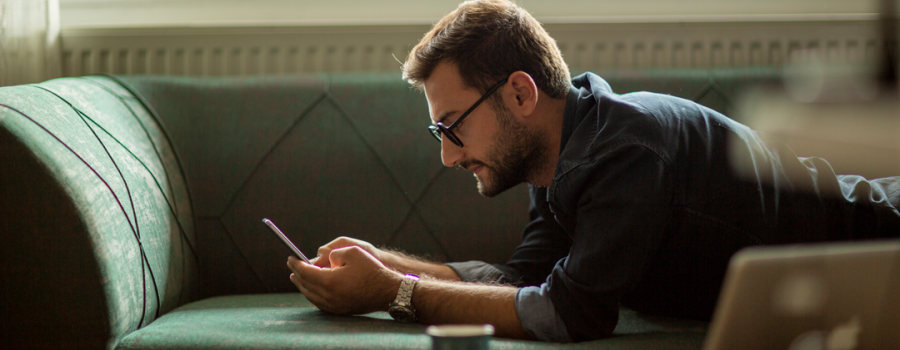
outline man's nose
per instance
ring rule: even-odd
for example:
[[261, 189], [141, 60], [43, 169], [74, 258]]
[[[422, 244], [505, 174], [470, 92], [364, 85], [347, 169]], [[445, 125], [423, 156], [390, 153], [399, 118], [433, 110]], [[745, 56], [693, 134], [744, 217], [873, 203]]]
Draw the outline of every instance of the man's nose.
[[447, 138], [447, 137], [443, 137], [441, 141], [441, 154], [443, 165], [447, 167], [452, 167], [458, 165], [459, 161], [463, 158], [464, 153], [462, 149]]

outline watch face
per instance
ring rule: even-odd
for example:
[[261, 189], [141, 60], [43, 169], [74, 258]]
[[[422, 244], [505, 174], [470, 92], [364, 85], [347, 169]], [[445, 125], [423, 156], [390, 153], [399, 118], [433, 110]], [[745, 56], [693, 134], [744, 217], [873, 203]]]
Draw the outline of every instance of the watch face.
[[399, 306], [391, 306], [388, 311], [391, 317], [398, 321], [403, 322], [411, 322], [415, 321], [415, 313], [407, 307]]

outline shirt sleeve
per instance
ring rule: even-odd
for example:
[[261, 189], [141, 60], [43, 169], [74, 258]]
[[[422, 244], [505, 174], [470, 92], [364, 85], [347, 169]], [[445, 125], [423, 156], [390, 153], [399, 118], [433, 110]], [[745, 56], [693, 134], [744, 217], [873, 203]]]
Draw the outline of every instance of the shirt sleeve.
[[553, 217], [547, 202], [547, 188], [531, 186], [530, 191], [531, 199], [529, 207], [529, 215], [531, 220], [524, 230], [522, 243], [516, 248], [508, 262], [499, 268], [509, 275], [514, 276], [517, 286], [538, 286], [545, 282], [556, 264], [562, 259], [568, 255], [573, 242], [571, 237]]
[[549, 284], [545, 283], [540, 286], [532, 286], [520, 288], [517, 292], [515, 302], [516, 310], [522, 327], [528, 334], [537, 339], [542, 341], [566, 343], [572, 341], [566, 329], [566, 327], [561, 317], [557, 312], [549, 296]]
[[637, 144], [625, 144], [609, 150], [568, 173], [570, 177], [560, 179], [555, 190], [565, 201], [555, 201], [551, 193], [551, 210], [565, 223], [569, 223], [574, 240], [570, 253], [561, 263], [556, 265], [548, 279], [550, 299], [561, 317], [572, 340], [579, 342], [607, 337], [614, 329], [618, 321], [619, 303], [622, 297], [638, 283], [660, 245], [670, 216], [671, 186], [665, 163], [654, 151]]
[[446, 263], [445, 265], [453, 269], [463, 282], [468, 282], [492, 283], [507, 284], [509, 279], [503, 272], [493, 265], [480, 261], [468, 261], [466, 262], [456, 262]]

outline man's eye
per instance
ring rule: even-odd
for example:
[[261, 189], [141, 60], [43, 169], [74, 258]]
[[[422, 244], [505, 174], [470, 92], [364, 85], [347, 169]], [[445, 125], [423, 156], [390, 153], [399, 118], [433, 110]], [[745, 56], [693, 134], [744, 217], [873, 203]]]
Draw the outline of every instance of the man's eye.
[[465, 122], [465, 120], [459, 120], [456, 125], [455, 128], [456, 129], [457, 129], [462, 126]]

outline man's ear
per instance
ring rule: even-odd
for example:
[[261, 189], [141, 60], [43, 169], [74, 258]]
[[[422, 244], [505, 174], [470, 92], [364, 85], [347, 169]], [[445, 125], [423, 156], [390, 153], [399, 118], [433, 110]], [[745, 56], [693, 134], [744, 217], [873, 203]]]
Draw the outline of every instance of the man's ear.
[[504, 102], [513, 115], [517, 117], [528, 117], [533, 115], [536, 109], [539, 95], [536, 84], [530, 75], [522, 71], [516, 71], [510, 75], [507, 86], [503, 91], [503, 98]]

